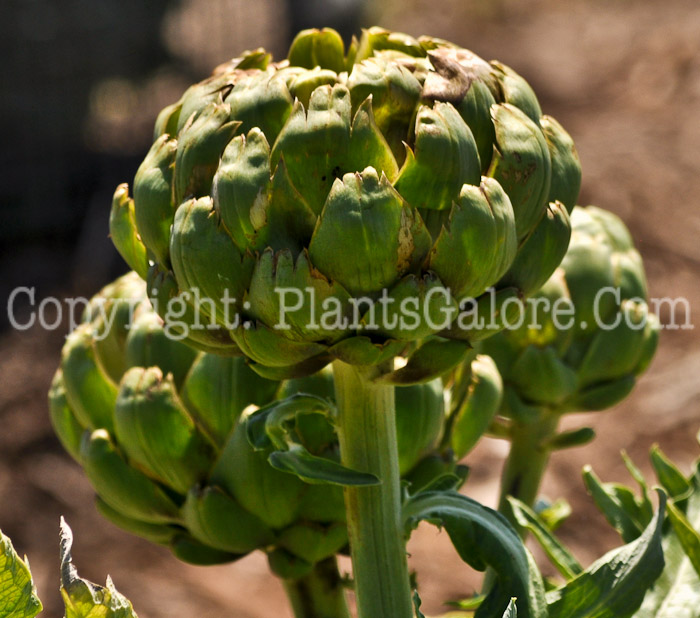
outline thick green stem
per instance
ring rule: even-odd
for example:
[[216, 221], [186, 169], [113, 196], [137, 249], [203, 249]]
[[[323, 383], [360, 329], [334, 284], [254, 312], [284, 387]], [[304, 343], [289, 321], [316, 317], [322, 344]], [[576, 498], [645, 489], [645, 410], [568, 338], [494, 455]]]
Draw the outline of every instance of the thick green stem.
[[527, 423], [514, 423], [511, 432], [511, 448], [505, 464], [501, 480], [499, 510], [508, 517], [523, 539], [526, 535], [526, 530], [520, 528], [512, 518], [511, 510], [506, 500], [507, 496], [512, 496], [532, 507], [538, 494], [539, 487], [550, 455], [550, 450], [547, 445], [547, 441], [555, 434], [559, 416], [543, 408], [538, 419]]
[[294, 580], [284, 580], [284, 587], [293, 610], [295, 618], [350, 618], [350, 613], [346, 601], [343, 583], [338, 571], [336, 558], [332, 557], [316, 564], [311, 572], [304, 577]]
[[336, 360], [333, 365], [338, 413], [337, 427], [342, 464], [350, 468], [374, 474], [382, 481], [378, 486], [345, 488], [345, 500], [357, 604], [359, 618], [413, 618], [413, 612], [404, 537], [401, 519], [401, 501], [395, 416], [394, 387], [371, 382], [375, 368], [352, 366]]

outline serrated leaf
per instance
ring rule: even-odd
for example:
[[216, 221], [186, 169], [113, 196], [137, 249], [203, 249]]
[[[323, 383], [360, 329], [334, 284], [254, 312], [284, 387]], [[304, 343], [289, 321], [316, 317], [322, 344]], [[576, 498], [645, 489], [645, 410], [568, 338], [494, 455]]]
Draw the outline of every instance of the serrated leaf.
[[588, 569], [564, 586], [547, 594], [549, 618], [629, 618], [641, 605], [646, 592], [663, 572], [664, 560], [661, 542], [662, 529], [667, 495], [659, 491], [659, 508], [653, 520], [637, 540], [610, 552], [592, 564]]
[[[700, 579], [689, 558], [685, 553], [679, 537], [669, 531], [665, 534], [664, 545], [664, 553], [666, 564], [663, 572], [652, 588], [647, 594], [639, 611], [635, 613], [633, 618], [700, 618]], [[700, 494], [696, 491], [688, 502], [687, 511], [687, 518], [693, 528], [700, 529]]]
[[403, 519], [407, 532], [416, 527], [420, 521], [426, 521], [445, 528], [455, 548], [462, 559], [475, 569], [484, 571], [489, 565], [496, 572], [496, 582], [476, 613], [474, 618], [485, 618], [504, 614], [513, 596], [517, 598], [520, 618], [545, 618], [547, 613], [542, 580], [533, 559], [512, 527], [501, 514], [457, 492], [422, 492], [408, 499], [403, 508]]
[[368, 486], [377, 485], [381, 482], [375, 475], [350, 469], [334, 461], [325, 458], [312, 455], [303, 447], [299, 445], [292, 445], [287, 451], [276, 451], [270, 454], [268, 459], [271, 466], [281, 471], [293, 474], [309, 484], [327, 484], [345, 486]]
[[586, 466], [583, 471], [583, 476], [586, 487], [593, 498], [596, 505], [602, 512], [608, 521], [620, 534], [625, 542], [630, 542], [638, 538], [644, 529], [636, 519], [638, 509], [631, 509], [628, 500], [621, 500], [621, 486], [608, 483], [602, 483], [589, 466]]
[[415, 612], [415, 618], [426, 618], [424, 614], [420, 610], [421, 605], [422, 603], [419, 595], [417, 590], [414, 590], [413, 595], [413, 601]]
[[697, 574], [700, 575], [700, 534], [697, 529], [694, 529], [687, 517], [672, 502], [668, 504], [668, 514], [674, 531]]
[[680, 471], [665, 455], [656, 444], [650, 451], [651, 462], [660, 484], [667, 492], [672, 500], [677, 501], [686, 498], [692, 491], [692, 485], [684, 476]]
[[104, 588], [80, 577], [75, 567], [72, 563], [71, 551], [73, 540], [72, 530], [61, 517], [60, 551], [61, 555], [61, 593], [66, 609], [65, 618], [138, 618], [129, 601], [116, 590], [109, 575]]
[[570, 552], [551, 532], [543, 520], [524, 503], [512, 497], [507, 497], [516, 520], [519, 525], [531, 531], [549, 558], [552, 563], [568, 581], [583, 572], [583, 568]]
[[28, 562], [21, 559], [15, 551], [10, 539], [0, 531], [0, 615], [4, 618], [33, 618], [43, 609], [32, 578]]

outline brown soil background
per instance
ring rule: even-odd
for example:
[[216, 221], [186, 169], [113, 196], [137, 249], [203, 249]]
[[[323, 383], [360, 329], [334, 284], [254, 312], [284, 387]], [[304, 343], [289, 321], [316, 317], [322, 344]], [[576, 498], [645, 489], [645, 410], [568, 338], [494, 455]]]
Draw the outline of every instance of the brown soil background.
[[[699, 325], [700, 195], [700, 4], [695, 0], [636, 0], [456, 2], [392, 0], [373, 9], [372, 22], [416, 35], [424, 33], [450, 39], [488, 58], [497, 58], [513, 67], [532, 83], [546, 113], [556, 116], [574, 137], [582, 160], [584, 180], [580, 203], [600, 205], [617, 213], [628, 223], [645, 260], [652, 297], [685, 297], [691, 305], [689, 315], [677, 315], [677, 320]], [[27, 554], [48, 616], [62, 616], [58, 585], [58, 519], [63, 514], [76, 534], [74, 557], [82, 576], [101, 583], [109, 572], [119, 590], [130, 598], [142, 618], [188, 617], [237, 618], [289, 617], [280, 584], [267, 574], [266, 559], [258, 553], [229, 566], [202, 568], [181, 564], [166, 551], [122, 532], [99, 516], [92, 503], [93, 493], [80, 469], [62, 452], [49, 427], [45, 397], [65, 333], [35, 330], [0, 334], [0, 524], [20, 553]], [[604, 480], [629, 481], [618, 454], [625, 448], [648, 474], [647, 451], [655, 441], [687, 470], [700, 451], [694, 437], [700, 425], [700, 334], [697, 329], [665, 329], [654, 363], [627, 401], [608, 412], [567, 419], [567, 425], [591, 424], [599, 434], [594, 444], [554, 455], [542, 492], [551, 498], [566, 497], [575, 513], [561, 528], [561, 535], [585, 565], [620, 542], [591, 504], [583, 486], [579, 470], [588, 462]], [[445, 535], [426, 525], [410, 541], [411, 565], [418, 571], [425, 610], [432, 614], [444, 611], [442, 601], [471, 595], [479, 579], [458, 560]], [[505, 443], [487, 439], [465, 461], [473, 468], [464, 492], [493, 506]], [[275, 2], [258, 0], [255, 10], [246, 3], [216, 2], [211, 5], [245, 5], [246, 14], [267, 24], [261, 37], [273, 37]], [[228, 56], [252, 43], [226, 40]], [[195, 1], [184, 4], [190, 18], [197, 15]], [[660, 316], [667, 326], [672, 318], [666, 308]]]

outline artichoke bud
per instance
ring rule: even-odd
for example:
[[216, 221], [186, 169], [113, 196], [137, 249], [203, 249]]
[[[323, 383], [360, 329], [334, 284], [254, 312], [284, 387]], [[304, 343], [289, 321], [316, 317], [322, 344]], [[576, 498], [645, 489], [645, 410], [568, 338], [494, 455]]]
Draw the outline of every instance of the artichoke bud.
[[154, 142], [164, 135], [174, 136], [177, 135], [179, 121], [182, 105], [179, 101], [166, 107], [159, 113], [155, 122], [153, 138]]
[[298, 33], [294, 39], [289, 50], [288, 58], [291, 65], [312, 69], [318, 67], [339, 73], [345, 70], [345, 53], [343, 40], [336, 31], [328, 28], [319, 29], [304, 30]]
[[395, 391], [395, 405], [397, 440], [399, 455], [399, 469], [402, 476], [408, 473], [418, 462], [422, 458], [436, 447], [442, 435], [445, 417], [443, 389], [442, 380], [436, 379], [426, 383], [399, 387]]
[[559, 265], [566, 254], [571, 236], [571, 226], [569, 216], [565, 207], [561, 202], [552, 202], [546, 209], [542, 218], [531, 234], [520, 248], [509, 270], [499, 283], [499, 287], [512, 286], [518, 288], [525, 297], [532, 295], [541, 288]]
[[182, 531], [179, 526], [164, 524], [151, 523], [131, 518], [113, 508], [98, 496], [96, 498], [96, 508], [100, 514], [119, 528], [125, 531], [145, 539], [151, 542], [162, 545], [167, 545]]
[[214, 453], [212, 445], [199, 430], [179, 399], [171, 375], [165, 376], [157, 366], [147, 369], [136, 367], [129, 370], [122, 379], [115, 409], [115, 431], [119, 443], [132, 463], [169, 487], [183, 494], [193, 485], [206, 477]]
[[54, 374], [48, 398], [51, 424], [62, 445], [75, 461], [80, 462], [80, 446], [85, 427], [77, 420], [68, 403], [63, 382], [61, 369]]
[[245, 408], [251, 404], [260, 406], [272, 401], [279, 383], [261, 377], [248, 367], [243, 358], [239, 357], [232, 358], [208, 354], [201, 354], [191, 367], [181, 392], [181, 397], [187, 408], [219, 446], [224, 444], [236, 422]]
[[336, 180], [325, 204], [309, 246], [309, 257], [314, 266], [331, 279], [338, 282], [351, 294], [359, 296], [377, 294], [422, 262], [429, 249], [430, 237], [416, 209], [408, 205], [395, 190], [384, 175], [380, 176], [369, 166], [363, 172], [346, 174], [342, 180]]
[[544, 116], [538, 121], [546, 140], [550, 155], [552, 168], [552, 174], [548, 202], [558, 201], [563, 203], [569, 213], [573, 210], [578, 198], [581, 184], [581, 166], [578, 154], [572, 138], [556, 120], [549, 116]]
[[182, 384], [189, 370], [197, 355], [196, 351], [180, 342], [169, 337], [164, 332], [161, 318], [149, 307], [135, 316], [134, 322], [128, 332], [124, 353], [125, 363], [125, 368], [138, 367], [149, 367], [156, 366], [160, 368], [164, 374], [172, 374], [175, 385], [179, 388]]
[[234, 500], [217, 487], [195, 488], [189, 491], [182, 511], [185, 525], [194, 538], [211, 547], [236, 554], [245, 554], [257, 549], [271, 544], [274, 540], [274, 532], [258, 518], [244, 509]]
[[177, 140], [171, 139], [168, 134], [164, 134], [154, 142], [149, 152], [137, 171], [134, 181], [134, 215], [139, 235], [159, 263], [167, 266], [169, 262], [169, 236], [175, 210], [172, 200], [172, 190], [173, 170], [177, 148]]
[[85, 432], [81, 445], [80, 456], [82, 465], [91, 483], [102, 500], [115, 510], [127, 517], [144, 522], [159, 524], [180, 523], [179, 508], [163, 489], [144, 474], [129, 465], [117, 450], [107, 431], [99, 429], [91, 433]]
[[176, 205], [180, 204], [188, 198], [210, 195], [212, 183], [222, 152], [241, 124], [240, 121], [229, 121], [231, 110], [228, 104], [212, 103], [203, 109], [199, 116], [191, 116], [178, 135], [173, 186], [173, 200]]
[[92, 345], [92, 327], [88, 324], [80, 324], [67, 338], [62, 351], [61, 367], [66, 398], [78, 421], [84, 426], [92, 429], [105, 428], [109, 430], [113, 428], [113, 412], [117, 394], [117, 387], [105, 374], [96, 361], [94, 349]]
[[269, 451], [256, 451], [248, 442], [245, 423], [239, 423], [221, 452], [209, 478], [209, 484], [220, 486], [250, 513], [256, 516], [272, 529], [281, 529], [297, 521], [305, 489], [307, 485], [294, 476], [274, 469], [268, 462]]
[[[250, 305], [249, 314], [264, 323], [280, 326], [274, 330], [278, 335], [298, 340], [331, 341], [342, 336], [346, 330], [342, 324], [353, 319], [349, 293], [338, 283], [327, 279], [310, 263], [308, 253], [304, 250], [295, 260], [290, 251], [283, 250], [276, 254], [271, 250], [266, 250], [258, 257], [246, 299]], [[325, 312], [324, 307], [334, 306], [337, 312], [331, 312], [333, 319], [327, 324], [321, 319]]]
[[497, 181], [483, 177], [480, 186], [464, 185], [450, 212], [449, 219], [431, 249], [428, 260], [429, 267], [449, 289], [457, 301], [480, 295], [504, 274], [515, 258], [517, 246], [514, 213], [508, 196]]
[[540, 127], [518, 108], [507, 103], [494, 105], [491, 109], [492, 118], [495, 126], [496, 142], [494, 154], [488, 174], [499, 182], [511, 200], [514, 211], [518, 241], [522, 242], [539, 222], [546, 206], [550, 188], [551, 176], [551, 162], [547, 143]]
[[535, 123], [539, 123], [542, 111], [536, 96], [534, 92], [526, 80], [509, 67], [497, 61], [492, 61], [493, 72], [498, 82], [500, 93], [499, 101], [511, 104], [518, 108], [523, 112]]
[[488, 428], [501, 403], [503, 392], [503, 383], [495, 363], [489, 356], [479, 355], [471, 362], [471, 372], [470, 383], [464, 398], [458, 409], [453, 412], [454, 416], [451, 420], [450, 439], [450, 444], [457, 460], [462, 459], [475, 445]]
[[124, 183], [118, 186], [114, 194], [112, 204], [109, 221], [110, 235], [115, 246], [122, 257], [132, 270], [136, 271], [141, 277], [145, 278], [148, 270], [148, 262], [146, 248], [137, 231], [133, 200], [129, 196], [128, 185]]
[[340, 523], [325, 525], [316, 523], [304, 522], [289, 527], [282, 531], [277, 540], [277, 546], [308, 563], [314, 564], [335, 555], [348, 544], [346, 524]]
[[[198, 200], [191, 200], [178, 209], [172, 231], [170, 247], [173, 269], [176, 279], [182, 290], [190, 295], [190, 300], [198, 311], [200, 320], [199, 328], [218, 324], [228, 327], [235, 322], [236, 310], [240, 305], [252, 272], [253, 258], [243, 256], [220, 223], [209, 196]], [[202, 315], [205, 323], [201, 324]]]
[[431, 107], [424, 105], [418, 109], [415, 124], [415, 143], [413, 152], [407, 146], [407, 155], [395, 185], [397, 190], [408, 203], [420, 209], [439, 210], [449, 209], [453, 202], [457, 199], [464, 184], [478, 185], [480, 178], [480, 162], [476, 144], [469, 128], [452, 104], [437, 101]]

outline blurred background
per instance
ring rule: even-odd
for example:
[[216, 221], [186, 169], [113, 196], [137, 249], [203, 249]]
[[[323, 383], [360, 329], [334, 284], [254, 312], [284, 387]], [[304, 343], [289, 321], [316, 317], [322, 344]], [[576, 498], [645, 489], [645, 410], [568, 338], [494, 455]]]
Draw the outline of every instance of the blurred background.
[[[676, 314], [677, 322], [700, 325], [700, 9], [697, 0], [429, 0], [61, 0], [4, 0], [0, 25], [2, 139], [0, 145], [0, 298], [4, 307], [15, 286], [36, 287], [36, 303], [47, 296], [89, 296], [126, 269], [107, 237], [110, 200], [117, 183], [130, 182], [149, 145], [156, 113], [219, 64], [243, 50], [263, 46], [281, 58], [299, 28], [332, 26], [346, 37], [373, 23], [412, 34], [442, 37], [512, 66], [532, 84], [546, 113], [554, 115], [575, 138], [585, 173], [580, 203], [600, 205], [619, 214], [629, 226], [645, 260], [652, 297], [685, 297], [691, 309]], [[285, 615], [282, 587], [266, 574], [266, 560], [258, 554], [226, 567], [200, 568], [179, 564], [168, 552], [123, 533], [97, 515], [89, 486], [80, 469], [64, 454], [50, 430], [45, 398], [68, 324], [49, 332], [36, 327], [20, 331], [11, 328], [5, 310], [0, 315], [0, 527], [29, 558], [48, 616], [62, 616], [58, 587], [58, 517], [64, 515], [76, 534], [75, 559], [82, 575], [101, 583], [110, 572], [119, 590], [129, 597], [142, 618], [189, 616], [253, 618]], [[603, 480], [628, 480], [618, 453], [624, 447], [647, 472], [647, 448], [656, 441], [687, 469], [700, 450], [694, 438], [700, 424], [700, 330], [665, 329], [655, 362], [625, 403], [606, 413], [568, 419], [567, 424], [591, 423], [599, 434], [594, 444], [555, 455], [542, 492], [552, 498], [567, 497], [575, 511], [560, 531], [585, 564], [620, 542], [591, 505], [580, 478], [581, 465], [590, 461]], [[430, 613], [441, 611], [443, 601], [471, 595], [477, 580], [454, 554], [445, 535], [429, 527], [419, 529], [410, 546], [412, 566], [418, 567], [424, 607]], [[473, 470], [464, 491], [493, 506], [505, 444], [488, 439], [466, 460]], [[18, 323], [29, 317], [25, 294], [13, 305]], [[669, 307], [660, 312], [663, 324], [670, 325]]]

